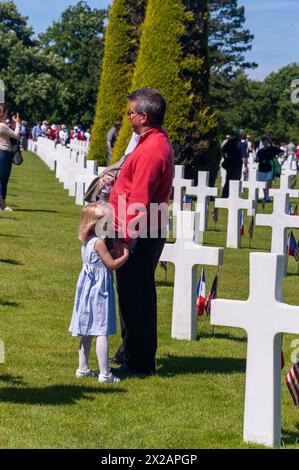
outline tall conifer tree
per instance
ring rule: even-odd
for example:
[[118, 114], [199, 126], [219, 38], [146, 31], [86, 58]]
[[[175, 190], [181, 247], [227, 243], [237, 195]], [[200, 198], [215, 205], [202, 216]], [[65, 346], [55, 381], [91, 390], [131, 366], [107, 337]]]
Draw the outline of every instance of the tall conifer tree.
[[[209, 94], [209, 70], [207, 46], [207, 35], [208, 17], [207, 0], [148, 0], [146, 15], [142, 31], [139, 53], [132, 83], [131, 90], [143, 87], [150, 87], [157, 88], [166, 98], [168, 105], [165, 126], [175, 150], [176, 162], [185, 165], [188, 176], [196, 178], [197, 170], [212, 170], [212, 183], [215, 178], [218, 160], [218, 156], [215, 150], [215, 141], [217, 129], [217, 122], [214, 113], [209, 106], [208, 98]], [[131, 129], [129, 121], [125, 119], [116, 146], [113, 159], [118, 160], [123, 153], [131, 133]]]
[[109, 20], [106, 31], [105, 40], [105, 50], [98, 96], [95, 119], [92, 133], [91, 146], [88, 158], [97, 160], [100, 165], [106, 165], [106, 135], [115, 120], [122, 120], [126, 106], [126, 102], [125, 97], [129, 91], [132, 79], [139, 44], [140, 30], [145, 14], [146, 0], [114, 0], [109, 13]]

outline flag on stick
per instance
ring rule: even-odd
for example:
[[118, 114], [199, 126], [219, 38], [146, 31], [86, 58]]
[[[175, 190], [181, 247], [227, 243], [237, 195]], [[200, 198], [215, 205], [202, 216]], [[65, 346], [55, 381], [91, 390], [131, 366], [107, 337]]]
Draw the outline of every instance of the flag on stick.
[[290, 393], [292, 397], [293, 401], [295, 405], [299, 405], [299, 362], [295, 363], [297, 364], [294, 364], [287, 376], [285, 380]]
[[165, 281], [167, 281], [167, 275], [168, 267], [167, 262], [161, 261], [160, 260], [160, 265], [161, 269], [165, 272]]
[[251, 221], [248, 231], [250, 238], [251, 239], [253, 239], [254, 231], [254, 218], [253, 215]]
[[288, 249], [288, 255], [293, 257], [297, 260], [295, 261], [299, 261], [299, 248], [297, 244], [296, 240], [292, 231], [291, 231], [289, 236]]
[[215, 276], [210, 292], [209, 292], [207, 300], [205, 306], [205, 310], [207, 315], [210, 316], [211, 306], [211, 302], [212, 300], [217, 298], [218, 277], [218, 272]]
[[241, 211], [240, 220], [240, 234], [241, 238], [243, 236], [245, 232], [244, 227], [244, 211]]
[[219, 218], [219, 210], [218, 208], [214, 208], [212, 212], [212, 217], [215, 224], [215, 227], [217, 223]]
[[294, 209], [291, 202], [290, 201], [288, 211], [288, 215], [294, 215]]
[[205, 275], [204, 268], [202, 268], [201, 277], [198, 284], [197, 291], [197, 301], [196, 303], [198, 317], [203, 315], [205, 310], [206, 290]]

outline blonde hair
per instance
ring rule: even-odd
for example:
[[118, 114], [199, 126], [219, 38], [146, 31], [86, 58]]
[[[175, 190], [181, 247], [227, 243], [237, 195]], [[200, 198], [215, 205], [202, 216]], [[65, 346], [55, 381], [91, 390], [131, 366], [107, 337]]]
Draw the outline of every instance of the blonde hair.
[[98, 221], [104, 217], [109, 215], [109, 208], [101, 205], [97, 203], [92, 203], [83, 207], [81, 214], [80, 220], [79, 231], [79, 240], [81, 240], [84, 244], [92, 234], [95, 234], [95, 229]]

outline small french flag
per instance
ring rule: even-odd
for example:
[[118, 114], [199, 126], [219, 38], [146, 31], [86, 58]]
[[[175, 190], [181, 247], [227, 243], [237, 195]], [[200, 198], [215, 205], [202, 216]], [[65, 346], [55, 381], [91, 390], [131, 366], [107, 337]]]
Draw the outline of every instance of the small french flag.
[[206, 292], [206, 288], [205, 275], [204, 268], [202, 268], [201, 276], [197, 289], [197, 304], [196, 302], [197, 312], [198, 316], [202, 316], [204, 314], [205, 310]]

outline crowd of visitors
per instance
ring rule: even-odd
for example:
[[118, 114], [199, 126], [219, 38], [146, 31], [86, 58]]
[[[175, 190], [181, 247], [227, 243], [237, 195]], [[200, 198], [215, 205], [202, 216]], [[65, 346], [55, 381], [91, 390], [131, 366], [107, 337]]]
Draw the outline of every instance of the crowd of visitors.
[[270, 202], [269, 194], [269, 190], [272, 186], [272, 182], [279, 173], [280, 166], [284, 161], [290, 157], [297, 159], [297, 165], [299, 169], [299, 145], [296, 146], [293, 142], [289, 142], [289, 144], [281, 143], [268, 132], [265, 133], [260, 142], [259, 140], [253, 143], [250, 135], [247, 135], [243, 129], [239, 129], [234, 136], [227, 135], [221, 144], [223, 156], [222, 166], [226, 171], [226, 180], [223, 188], [222, 197], [226, 198], [229, 197], [229, 181], [234, 180], [241, 180], [243, 170], [246, 179], [248, 172], [248, 159], [250, 155], [258, 164], [258, 180], [266, 183], [264, 202]]
[[53, 124], [49, 125], [48, 121], [44, 121], [36, 124], [32, 129], [31, 133], [29, 133], [29, 138], [31, 138], [35, 141], [37, 141], [38, 137], [44, 137], [53, 140], [57, 145], [58, 143], [65, 146], [70, 143], [71, 140], [84, 141], [90, 142], [91, 134], [89, 129], [85, 130], [79, 125], [71, 129], [64, 124], [59, 125]]

